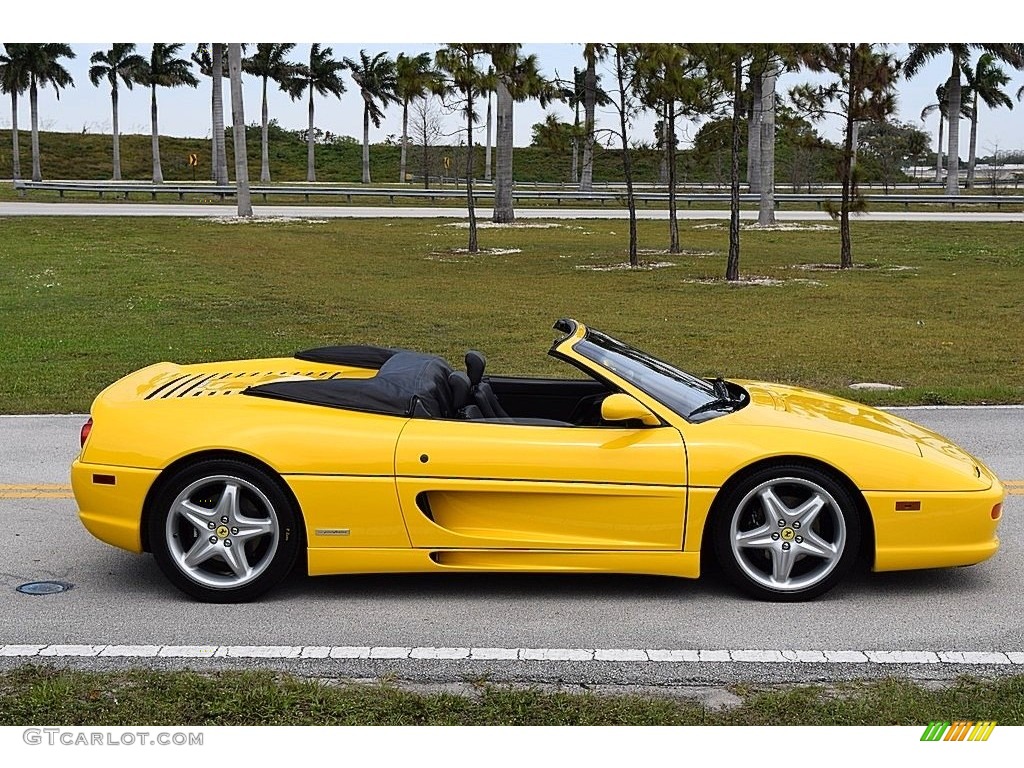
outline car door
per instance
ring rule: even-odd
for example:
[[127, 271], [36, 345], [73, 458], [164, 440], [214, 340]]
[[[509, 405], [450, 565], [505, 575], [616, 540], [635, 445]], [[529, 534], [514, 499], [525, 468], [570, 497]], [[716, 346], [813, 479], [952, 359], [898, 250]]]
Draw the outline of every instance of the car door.
[[439, 548], [562, 549], [595, 550], [680, 550], [686, 505], [686, 458], [681, 434], [671, 426], [634, 428], [531, 425], [472, 421], [412, 419], [399, 437], [395, 463], [399, 499], [413, 547]]

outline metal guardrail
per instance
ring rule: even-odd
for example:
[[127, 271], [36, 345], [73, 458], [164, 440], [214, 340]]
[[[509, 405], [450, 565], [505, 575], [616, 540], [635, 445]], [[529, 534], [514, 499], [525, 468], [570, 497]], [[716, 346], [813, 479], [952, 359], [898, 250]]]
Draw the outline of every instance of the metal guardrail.
[[[14, 187], [22, 197], [29, 191], [56, 191], [63, 198], [67, 192], [91, 192], [100, 195], [120, 195], [127, 199], [132, 195], [148, 195], [155, 200], [159, 194], [176, 194], [181, 201], [187, 195], [215, 196], [222, 200], [235, 195], [236, 186], [205, 183], [96, 182], [74, 181], [35, 182], [18, 180], [14, 182]], [[444, 189], [349, 187], [313, 184], [250, 185], [251, 194], [266, 201], [268, 196], [301, 196], [308, 202], [311, 197], [327, 197], [344, 198], [350, 203], [359, 198], [387, 198], [392, 205], [399, 198], [426, 200], [463, 200], [467, 195], [465, 189], [449, 188]], [[900, 204], [907, 208], [912, 204], [948, 205], [952, 208], [965, 205], [1024, 206], [1024, 194], [982, 195], [975, 194], [956, 196], [924, 194], [871, 194], [863, 196], [870, 202]], [[557, 205], [567, 202], [614, 202], [624, 205], [626, 201], [625, 190], [607, 189], [584, 192], [568, 189], [537, 188], [519, 185], [513, 191], [514, 200], [552, 201]], [[776, 208], [781, 208], [783, 204], [814, 203], [819, 209], [827, 203], [838, 204], [842, 195], [835, 193], [777, 193], [775, 197]], [[677, 204], [689, 207], [696, 203], [729, 203], [730, 194], [714, 192], [681, 192], [676, 194]], [[636, 189], [633, 195], [639, 204], [667, 203], [669, 196], [667, 191]], [[490, 186], [474, 190], [474, 200], [493, 201], [494, 191]], [[758, 194], [742, 193], [739, 200], [744, 203], [757, 203], [761, 199]]]

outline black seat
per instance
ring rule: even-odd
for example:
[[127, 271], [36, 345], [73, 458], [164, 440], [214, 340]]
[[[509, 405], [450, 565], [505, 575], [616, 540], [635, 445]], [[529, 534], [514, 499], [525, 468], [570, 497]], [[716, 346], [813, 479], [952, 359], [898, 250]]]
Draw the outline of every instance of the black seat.
[[508, 414], [502, 407], [488, 382], [483, 376], [486, 365], [486, 359], [482, 353], [472, 350], [467, 352], [465, 359], [467, 373], [471, 386], [472, 399], [479, 408], [484, 418], [508, 418]]
[[448, 378], [448, 382], [452, 398], [452, 418], [471, 419], [482, 418], [482, 412], [472, 401], [472, 386], [466, 373], [459, 371], [453, 371]]

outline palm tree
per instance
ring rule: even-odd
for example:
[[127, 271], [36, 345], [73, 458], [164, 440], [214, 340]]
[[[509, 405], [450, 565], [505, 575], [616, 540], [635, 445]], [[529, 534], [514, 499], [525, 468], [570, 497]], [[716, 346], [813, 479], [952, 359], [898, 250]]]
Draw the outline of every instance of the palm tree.
[[378, 53], [372, 59], [361, 49], [359, 62], [345, 56], [344, 63], [349, 69], [354, 82], [359, 86], [364, 105], [363, 122], [362, 171], [362, 183], [366, 184], [371, 183], [369, 159], [369, 129], [371, 121], [376, 128], [380, 128], [384, 112], [388, 105], [399, 101], [396, 91], [396, 66], [394, 61], [387, 57], [387, 52]]
[[38, 88], [51, 84], [59, 97], [60, 89], [73, 85], [73, 78], [60, 62], [61, 58], [75, 58], [75, 53], [67, 43], [33, 43], [22, 45], [25, 58], [25, 65], [28, 71], [32, 138], [32, 181], [41, 181], [38, 127]]
[[119, 79], [125, 87], [131, 90], [141, 68], [145, 66], [145, 58], [135, 53], [136, 44], [130, 43], [115, 43], [106, 51], [95, 51], [90, 58], [89, 80], [97, 88], [104, 78], [109, 82], [111, 89], [113, 147], [113, 181], [121, 180], [121, 168], [119, 138], [118, 87]]
[[395, 93], [403, 108], [402, 119], [402, 135], [400, 157], [400, 182], [405, 183], [406, 177], [408, 138], [408, 117], [410, 104], [417, 99], [426, 99], [430, 94], [441, 95], [445, 94], [445, 86], [442, 74], [432, 66], [431, 55], [425, 52], [415, 56], [407, 56], [400, 52], [395, 63], [396, 78], [395, 83]]
[[246, 58], [242, 61], [243, 71], [261, 78], [262, 82], [262, 123], [261, 146], [261, 172], [260, 181], [266, 183], [272, 181], [269, 166], [269, 127], [267, 93], [268, 81], [273, 80], [285, 93], [292, 93], [298, 86], [297, 74], [300, 66], [286, 59], [297, 44], [292, 43], [258, 43], [254, 55]]
[[947, 103], [946, 116], [949, 122], [946, 193], [950, 195], [959, 195], [959, 117], [961, 113], [962, 95], [961, 71], [969, 63], [970, 50], [982, 50], [991, 54], [996, 60], [1018, 69], [1024, 68], [1024, 44], [1014, 43], [991, 44], [979, 43], [910, 43], [910, 52], [902, 67], [907, 77], [912, 77], [931, 59], [947, 53], [951, 55], [951, 73], [947, 83]]
[[20, 161], [20, 151], [18, 127], [18, 96], [23, 93], [29, 86], [29, 77], [26, 64], [25, 45], [17, 43], [5, 43], [5, 53], [0, 56], [0, 91], [11, 94], [12, 131], [12, 174], [14, 180], [20, 180], [21, 176]]
[[586, 67], [584, 73], [584, 124], [582, 166], [579, 187], [580, 191], [591, 191], [593, 179], [593, 158], [595, 119], [596, 108], [600, 91], [598, 83], [599, 79], [596, 70], [596, 64], [606, 56], [607, 49], [606, 44], [596, 43], [584, 43], [584, 56]]
[[151, 116], [152, 138], [153, 177], [154, 183], [163, 183], [163, 178], [159, 144], [157, 87], [176, 87], [184, 85], [194, 88], [198, 86], [198, 79], [192, 74], [189, 60], [177, 56], [185, 43], [153, 43], [150, 58], [140, 70], [138, 81], [151, 88]]
[[[942, 160], [944, 127], [947, 115], [948, 99], [947, 84], [943, 83], [936, 88], [936, 102], [925, 106], [920, 115], [922, 121], [926, 120], [931, 114], [937, 111], [939, 115], [939, 123], [936, 156], [936, 162], [935, 183], [942, 183]], [[968, 87], [962, 87], [962, 93], [961, 118], [970, 119], [971, 113], [972, 90]]]
[[211, 168], [213, 180], [219, 185], [228, 185], [228, 170], [226, 152], [222, 80], [227, 71], [227, 62], [223, 54], [223, 43], [199, 43], [190, 58], [199, 68], [201, 74], [211, 78], [211, 113], [212, 155]]
[[512, 223], [515, 219], [512, 196], [513, 178], [513, 123], [514, 103], [536, 98], [544, 108], [557, 94], [552, 84], [541, 76], [536, 55], [522, 56], [520, 52], [521, 43], [498, 43], [485, 46], [492, 60], [496, 85], [496, 148], [497, 160], [495, 177], [493, 219], [497, 223]]
[[970, 119], [971, 123], [968, 167], [966, 187], [973, 188], [975, 179], [977, 128], [979, 116], [979, 99], [992, 110], [1003, 106], [1012, 110], [1013, 104], [1009, 94], [1001, 89], [1010, 82], [1010, 77], [998, 65], [993, 55], [986, 52], [980, 56], [974, 69], [965, 70], [967, 85], [972, 91], [972, 97], [967, 97], [970, 101]]
[[[586, 89], [586, 72], [574, 66], [573, 73], [573, 80], [567, 83], [563, 81], [559, 93], [559, 97], [574, 113], [573, 134], [571, 145], [573, 155], [571, 163], [571, 177], [574, 184], [580, 182], [579, 165], [579, 155], [580, 141], [583, 132], [580, 125], [580, 108], [585, 105]], [[609, 97], [600, 86], [600, 75], [595, 73], [595, 106], [605, 107], [611, 103]]]
[[307, 134], [307, 182], [316, 182], [315, 161], [314, 92], [323, 96], [332, 95], [339, 98], [346, 90], [340, 74], [345, 67], [344, 63], [333, 59], [333, 51], [331, 47], [321, 48], [320, 43], [313, 43], [310, 50], [309, 64], [298, 68], [294, 91], [288, 91], [292, 98], [299, 98], [308, 88], [308, 114], [309, 122]]
[[227, 48], [232, 114], [233, 144], [235, 159], [237, 213], [238, 217], [251, 217], [253, 213], [249, 185], [242, 83], [242, 59], [240, 43], [228, 43]]

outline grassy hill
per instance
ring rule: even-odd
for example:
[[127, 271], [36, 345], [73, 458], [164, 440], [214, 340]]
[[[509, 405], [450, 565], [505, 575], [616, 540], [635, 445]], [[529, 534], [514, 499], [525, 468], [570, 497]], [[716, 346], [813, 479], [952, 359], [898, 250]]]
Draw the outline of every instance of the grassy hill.
[[[44, 179], [110, 179], [112, 174], [112, 141], [110, 136], [101, 134], [40, 132], [41, 170]], [[211, 140], [207, 138], [188, 138], [165, 136], [160, 139], [163, 176], [168, 181], [192, 180], [193, 170], [187, 163], [189, 153], [199, 154], [199, 165], [194, 170], [196, 180], [211, 178]], [[571, 154], [537, 147], [524, 147], [514, 149], [515, 179], [526, 182], [569, 182], [571, 174]], [[316, 146], [316, 170], [318, 182], [357, 183], [361, 180], [361, 144], [348, 139]], [[307, 150], [305, 141], [294, 133], [275, 128], [270, 141], [271, 174], [274, 181], [306, 181]], [[149, 135], [122, 135], [121, 140], [122, 177], [129, 180], [147, 180], [152, 178], [151, 139]], [[376, 184], [398, 183], [400, 147], [393, 145], [373, 145], [371, 149], [371, 176]], [[448, 177], [465, 168], [465, 147], [431, 147], [428, 159], [429, 173], [434, 176], [442, 175], [444, 157], [449, 157], [451, 170], [443, 172]], [[622, 181], [621, 152], [598, 147], [595, 153], [594, 181]], [[657, 181], [659, 158], [654, 150], [637, 150], [634, 155], [636, 181]], [[258, 181], [260, 169], [260, 132], [257, 126], [247, 130], [250, 181]], [[12, 148], [10, 130], [0, 130], [0, 178], [12, 178]], [[31, 177], [31, 155], [29, 130], [19, 131], [22, 176]], [[423, 167], [422, 148], [411, 147], [408, 173], [420, 175]], [[484, 178], [484, 148], [476, 147], [476, 178]], [[227, 137], [230, 176], [234, 177], [233, 144], [229, 130]]]

